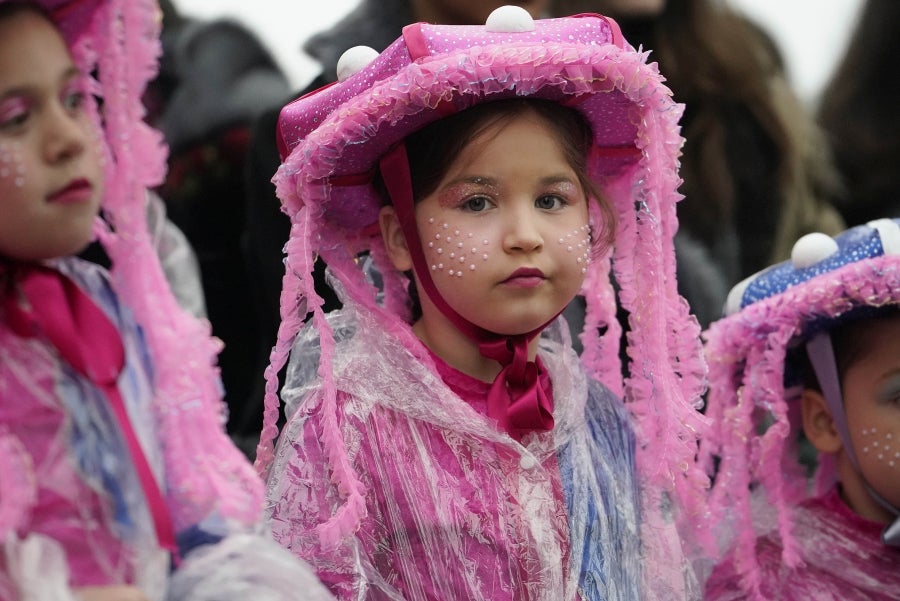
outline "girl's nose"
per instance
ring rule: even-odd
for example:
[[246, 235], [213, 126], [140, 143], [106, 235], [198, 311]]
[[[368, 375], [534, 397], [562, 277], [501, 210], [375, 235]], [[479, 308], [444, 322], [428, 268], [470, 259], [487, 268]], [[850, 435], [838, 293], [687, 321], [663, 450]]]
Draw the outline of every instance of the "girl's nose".
[[85, 150], [89, 133], [84, 119], [68, 110], [61, 105], [54, 104], [52, 107], [48, 107], [48, 118], [44, 129], [46, 158], [50, 164], [54, 164], [72, 159], [79, 156]]
[[508, 221], [504, 241], [504, 248], [509, 252], [532, 252], [541, 248], [544, 243], [537, 217], [532, 209], [512, 211], [507, 215]]

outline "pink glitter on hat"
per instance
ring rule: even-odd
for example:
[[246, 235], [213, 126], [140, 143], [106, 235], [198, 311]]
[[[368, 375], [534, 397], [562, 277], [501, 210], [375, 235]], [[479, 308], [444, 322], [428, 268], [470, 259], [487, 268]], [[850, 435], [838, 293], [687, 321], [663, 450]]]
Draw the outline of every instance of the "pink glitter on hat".
[[[677, 228], [675, 209], [679, 196], [678, 158], [683, 141], [678, 123], [683, 108], [674, 102], [654, 63], [626, 43], [614, 21], [598, 14], [533, 21], [522, 10], [504, 6], [492, 15], [485, 26], [447, 26], [418, 23], [405, 27], [402, 37], [358, 71], [283, 108], [277, 132], [284, 161], [273, 181], [292, 224], [282, 295], [282, 322], [267, 374], [266, 407], [262, 439], [257, 452], [257, 467], [265, 476], [273, 457], [271, 442], [277, 435], [277, 377], [308, 311], [321, 338], [320, 374], [324, 389], [323, 412], [334, 414], [337, 399], [332, 378], [333, 334], [314, 288], [312, 269], [315, 256], [324, 258], [344, 295], [382, 316], [386, 328], [396, 328], [406, 316], [404, 281], [387, 260], [376, 221], [381, 202], [370, 182], [380, 159], [408, 135], [440, 117], [486, 102], [513, 97], [550, 99], [581, 111], [595, 133], [590, 173], [618, 215], [614, 249], [588, 268], [583, 291], [587, 306], [582, 358], [590, 373], [624, 398], [637, 420], [639, 466], [648, 487], [673, 494], [690, 515], [698, 513], [707, 476], [693, 466], [697, 443], [706, 419], [697, 411], [705, 381], [698, 326], [676, 288], [673, 237]], [[332, 476], [346, 494], [344, 505], [329, 525], [339, 530], [362, 511], [362, 500], [335, 426], [322, 433], [336, 471]], [[621, 327], [616, 317], [617, 303], [630, 313], [627, 353], [630, 362], [627, 379], [619, 358]], [[367, 251], [383, 278], [383, 295], [365, 276], [357, 258]]]

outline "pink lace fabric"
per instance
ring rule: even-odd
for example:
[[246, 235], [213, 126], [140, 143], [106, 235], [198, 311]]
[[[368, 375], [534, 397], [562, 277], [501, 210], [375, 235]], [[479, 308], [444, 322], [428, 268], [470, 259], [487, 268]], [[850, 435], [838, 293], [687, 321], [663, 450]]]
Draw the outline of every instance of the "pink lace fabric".
[[220, 343], [211, 336], [208, 322], [197, 320], [179, 306], [167, 283], [147, 225], [146, 190], [163, 180], [166, 151], [160, 134], [143, 123], [144, 109], [140, 99], [147, 81], [155, 75], [159, 51], [159, 8], [151, 0], [81, 0], [50, 2], [49, 8], [63, 19], [59, 25], [70, 41], [72, 54], [82, 71], [98, 73], [94, 94], [103, 99], [103, 112], [94, 114], [106, 145], [106, 191], [103, 206], [107, 222], [97, 222], [97, 233], [113, 264], [111, 275], [114, 288], [144, 330], [152, 356], [157, 396], [167, 409], [160, 412], [159, 430], [168, 433], [164, 449], [165, 469], [170, 486], [167, 492], [176, 530], [195, 524], [214, 513], [249, 526], [259, 520], [262, 490], [251, 468], [224, 433], [224, 409], [216, 364]]
[[[524, 34], [492, 34], [479, 27], [413, 26], [408, 32], [418, 43], [413, 62], [404, 39], [397, 40], [377, 61], [345, 82], [283, 109], [280, 136], [291, 150], [275, 178], [277, 191], [292, 222], [282, 294], [282, 322], [267, 374], [265, 421], [257, 456], [258, 471], [269, 478], [269, 496], [276, 504], [284, 494], [301, 504], [302, 495], [278, 484], [289, 464], [276, 461], [271, 442], [278, 436], [277, 373], [285, 363], [308, 311], [319, 336], [320, 353], [314, 357], [321, 392], [301, 410], [317, 414], [316, 442], [330, 468], [326, 476], [336, 491], [316, 530], [324, 545], [331, 545], [359, 531], [367, 516], [365, 489], [351, 459], [361, 441], [343, 434], [337, 368], [344, 359], [335, 351], [335, 331], [323, 312], [312, 278], [314, 256], [322, 256], [352, 302], [377, 316], [376, 326], [390, 336], [404, 331], [408, 304], [402, 276], [389, 267], [380, 237], [372, 231], [378, 204], [367, 183], [351, 177], [367, 171], [394, 142], [437, 115], [451, 102], [460, 110], [484, 98], [516, 95], [549, 98], [578, 107], [593, 124], [598, 142], [592, 173], [618, 214], [618, 227], [613, 252], [591, 264], [583, 291], [587, 304], [583, 362], [587, 372], [623, 398], [636, 423], [638, 476], [644, 496], [643, 520], [647, 581], [653, 584], [682, 580], [682, 541], [671, 535], [673, 515], [692, 551], [699, 543], [693, 523], [704, 517], [706, 475], [693, 464], [698, 440], [707, 424], [698, 410], [706, 372], [700, 349], [699, 326], [676, 291], [673, 238], [677, 226], [679, 125], [682, 107], [674, 103], [654, 63], [622, 42], [614, 23], [602, 17], [585, 17], [537, 21], [535, 31]], [[624, 380], [618, 352], [621, 330], [615, 316], [617, 302], [630, 313], [628, 341], [629, 377]], [[381, 292], [361, 272], [357, 254], [368, 251], [384, 284]], [[281, 440], [291, 440], [301, 432], [287, 430]]]
[[[840, 497], [838, 490], [835, 486], [826, 495], [805, 501], [794, 511], [794, 535], [798, 543], [796, 548], [801, 562], [793, 568], [786, 565], [782, 558], [783, 547], [778, 533], [773, 531], [757, 539], [756, 548], [760, 574], [758, 594], [760, 599], [778, 599], [789, 601], [894, 601], [900, 593], [900, 549], [884, 546], [880, 537], [883, 525], [865, 520], [849, 509]], [[705, 598], [711, 601], [735, 601], [747, 598], [746, 592], [740, 584], [742, 576], [735, 563], [736, 558], [731, 556], [716, 567], [707, 583]]]
[[[900, 287], [900, 255], [860, 259], [745, 307], [737, 313], [713, 323], [706, 334], [710, 371], [710, 401], [707, 413], [714, 423], [701, 445], [700, 459], [716, 477], [709, 501], [709, 526], [726, 534], [720, 544], [729, 555], [730, 570], [737, 575], [745, 594], [755, 599], [769, 599], [764, 587], [772, 586], [774, 576], [784, 576], [788, 569], [799, 569], [803, 583], [790, 576], [797, 599], [842, 598], [839, 587], [830, 592], [836, 597], [817, 597], [818, 586], [805, 576], [813, 572], [804, 571], [812, 548], [835, 549], [835, 560], [822, 569], [844, 570], [843, 561], [851, 558], [834, 527], [818, 531], [802, 524], [804, 510], [795, 507], [806, 498], [824, 495], [836, 483], [833, 462], [823, 461], [810, 488], [795, 445], [800, 427], [799, 404], [790, 402], [792, 395], [784, 386], [786, 347], [813, 320], [836, 318], [854, 308], [864, 306], [879, 307], [898, 303]], [[896, 578], [888, 578], [881, 589], [872, 583], [871, 591], [882, 591], [886, 598], [897, 598]], [[766, 547], [764, 556], [759, 554], [755, 540], [764, 534], [775, 547]], [[775, 571], [767, 564], [778, 554], [785, 571]], [[846, 569], [864, 571], [863, 563], [852, 561]], [[761, 513], [757, 504], [767, 507]], [[759, 491], [756, 499], [750, 490]]]

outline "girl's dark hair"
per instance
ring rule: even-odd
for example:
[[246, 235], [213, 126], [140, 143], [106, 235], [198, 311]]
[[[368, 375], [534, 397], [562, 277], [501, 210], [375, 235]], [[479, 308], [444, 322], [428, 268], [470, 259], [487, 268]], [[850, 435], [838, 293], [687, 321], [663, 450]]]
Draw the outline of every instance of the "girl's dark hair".
[[[438, 120], [411, 134], [405, 140], [414, 198], [417, 202], [434, 192], [453, 163], [468, 143], [482, 132], [496, 125], [504, 125], [516, 117], [529, 113], [537, 116], [553, 131], [567, 162], [577, 175], [580, 184], [588, 199], [595, 199], [602, 213], [602, 223], [598, 232], [592, 232], [592, 241], [596, 254], [600, 254], [612, 244], [615, 228], [615, 214], [588, 174], [588, 159], [593, 141], [593, 132], [587, 120], [576, 110], [552, 101], [532, 98], [513, 98], [481, 103], [471, 108]], [[388, 198], [378, 173], [375, 186], [387, 203]]]
[[4, 19], [17, 14], [30, 11], [41, 15], [52, 21], [49, 13], [44, 8], [30, 2], [26, 2], [22, 0], [10, 0], [10, 1], [0, 3], [0, 20]]

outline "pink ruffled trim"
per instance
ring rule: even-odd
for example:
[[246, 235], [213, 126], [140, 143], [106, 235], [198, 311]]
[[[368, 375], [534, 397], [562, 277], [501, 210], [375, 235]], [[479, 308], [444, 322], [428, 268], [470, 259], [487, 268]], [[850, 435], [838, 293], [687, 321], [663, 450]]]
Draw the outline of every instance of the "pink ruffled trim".
[[73, 23], [61, 22], [60, 28], [69, 38], [74, 59], [84, 73], [98, 73], [91, 91], [103, 99], [102, 118], [95, 104], [89, 107], [97, 130], [103, 132], [106, 171], [104, 208], [110, 227], [98, 220], [95, 229], [113, 263], [111, 275], [115, 289], [144, 329], [153, 361], [158, 399], [158, 430], [163, 433], [168, 502], [177, 529], [197, 523], [214, 511], [248, 525], [257, 522], [261, 514], [262, 486], [251, 467], [224, 433], [224, 409], [215, 359], [222, 345], [211, 337], [209, 323], [200, 322], [179, 307], [164, 276], [146, 224], [146, 190], [161, 182], [165, 171], [166, 150], [161, 134], [143, 123], [144, 109], [141, 99], [147, 82], [155, 76], [159, 54], [159, 8], [150, 0], [106, 0], [64, 13]]
[[[789, 342], [804, 333], [804, 328], [815, 319], [837, 317], [859, 306], [878, 307], [900, 303], [900, 256], [884, 256], [852, 263], [746, 307], [736, 314], [713, 323], [707, 332], [711, 395], [707, 414], [714, 424], [701, 444], [700, 459], [712, 475], [714, 458], [720, 460], [709, 502], [711, 528], [736, 518], [735, 564], [747, 591], [759, 590], [759, 568], [754, 551], [756, 537], [750, 507], [751, 488], [761, 484], [777, 513], [779, 533], [783, 548], [782, 557], [787, 566], [796, 567], [801, 560], [798, 544], [793, 535], [793, 506], [807, 494], [806, 481], [796, 462], [796, 450], [790, 445], [800, 427], [797, 410], [788, 403], [784, 382], [785, 353]], [[833, 463], [825, 462], [817, 476], [812, 496], [824, 494], [834, 481]], [[774, 420], [764, 433], [758, 433], [762, 418]]]
[[[334, 412], [335, 392], [331, 388], [331, 336], [310, 277], [313, 255], [320, 253], [354, 300], [368, 306], [375, 306], [374, 288], [364, 282], [353, 257], [371, 247], [382, 258], [381, 239], [358, 229], [342, 229], [326, 219], [325, 210], [335, 191], [327, 180], [341, 162], [344, 147], [368, 142], [380, 127], [425, 110], [433, 110], [454, 90], [462, 97], [476, 97], [515, 89], [519, 95], [530, 95], [542, 87], [554, 87], [574, 97], [618, 90], [634, 102], [632, 120], [638, 127], [637, 144], [643, 155], [637, 167], [625, 172], [599, 174], [605, 193], [618, 211], [619, 223], [613, 259], [622, 304], [632, 315], [628, 337], [631, 379], [623, 383], [618, 356], [618, 326], [608, 258], [594, 262], [586, 280], [588, 329], [583, 336], [586, 367], [613, 390], [622, 391], [637, 420], [639, 443], [638, 461], [644, 487], [655, 487], [676, 498], [683, 524], [693, 523], [703, 512], [707, 475], [693, 464], [698, 442], [709, 421], [697, 411], [705, 384], [705, 365], [700, 352], [699, 326], [676, 291], [673, 240], [677, 226], [675, 203], [679, 200], [677, 167], [682, 141], [677, 123], [683, 107], [675, 104], [654, 65], [645, 65], [646, 55], [607, 46], [546, 44], [538, 46], [478, 47], [414, 64], [345, 103], [294, 149], [275, 177], [277, 192], [295, 225], [288, 245], [282, 302], [282, 321], [268, 376], [263, 438], [258, 451], [257, 468], [264, 477], [273, 458], [271, 442], [277, 435], [276, 374], [285, 363], [306, 311], [312, 309], [314, 323], [323, 337], [320, 371], [326, 390], [325, 412]], [[336, 426], [329, 419], [325, 443], [336, 470], [332, 478], [347, 491], [348, 500], [325, 530], [350, 531], [361, 519], [356, 475], [344, 468], [346, 451]], [[392, 311], [403, 304], [407, 292], [397, 289], [400, 279], [388, 277], [386, 294]], [[597, 338], [594, 325], [609, 324], [605, 337]], [[517, 76], [510, 76], [511, 65], [517, 65]], [[388, 324], [398, 318], [385, 312]]]

